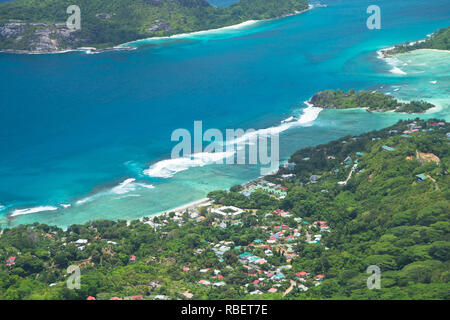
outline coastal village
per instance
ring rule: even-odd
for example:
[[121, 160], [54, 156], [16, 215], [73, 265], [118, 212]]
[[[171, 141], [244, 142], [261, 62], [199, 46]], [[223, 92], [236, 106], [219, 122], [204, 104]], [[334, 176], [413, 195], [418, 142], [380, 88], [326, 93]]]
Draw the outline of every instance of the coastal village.
[[[89, 295], [86, 299], [134, 300], [149, 299], [199, 299], [204, 292], [220, 292], [232, 287], [243, 295], [256, 297], [269, 294], [283, 297], [293, 292], [306, 292], [312, 288], [320, 286], [327, 277], [325, 273], [298, 267], [307, 247], [312, 246], [322, 251], [330, 250], [326, 241], [334, 231], [333, 225], [317, 216], [296, 214], [282, 208], [291, 188], [298, 185], [326, 196], [334, 184], [338, 190], [344, 188], [354, 179], [365, 172], [364, 163], [368, 150], [355, 150], [343, 155], [329, 154], [328, 150], [310, 148], [299, 155], [300, 160], [284, 164], [277, 173], [231, 188], [232, 191], [218, 191], [219, 196], [212, 193], [210, 198], [190, 206], [127, 223], [134, 226], [144, 225], [150, 228], [159, 239], [171, 239], [174, 234], [187, 227], [203, 226], [201, 230], [207, 230], [208, 235], [199, 234], [191, 235], [192, 245], [184, 254], [191, 258], [190, 262], [179, 263], [177, 257], [166, 256], [163, 247], [147, 254], [137, 253], [122, 257], [128, 267], [141, 263], [168, 264], [186, 280], [176, 289], [180, 291], [164, 290], [164, 281], [156, 278], [145, 284], [145, 289], [129, 289], [130, 295], [105, 296]], [[423, 126], [414, 121], [407, 124], [407, 129], [393, 128], [382, 135], [371, 137], [372, 148], [377, 148], [377, 153], [395, 153], [402, 143], [418, 135], [425, 135], [449, 129], [445, 122], [430, 122]], [[71, 236], [61, 238], [61, 247], [74, 247], [82, 254], [92, 246], [101, 247], [100, 263], [109, 256], [114, 256], [115, 248], [120, 245], [118, 240], [100, 236], [96, 227], [89, 225], [85, 233], [91, 236], [84, 238], [77, 238], [76, 228], [69, 229]], [[310, 162], [316, 151], [320, 151], [326, 162], [334, 162], [328, 171], [319, 170], [300, 179], [296, 167]], [[265, 209], [241, 207], [231, 204], [225, 204], [223, 199], [230, 195], [238, 196], [240, 202], [258, 195], [271, 203]], [[441, 159], [435, 154], [417, 150], [403, 158], [405, 162], [416, 161], [422, 165], [430, 163], [440, 166]], [[435, 189], [440, 190], [435, 177], [426, 172], [415, 175], [416, 183], [421, 183], [426, 180], [434, 181]], [[12, 269], [22, 253], [18, 252], [5, 258], [5, 267]], [[96, 265], [90, 253], [78, 266], [82, 269]], [[340, 146], [358, 142], [360, 137], [351, 137], [336, 141]], [[50, 230], [44, 237], [54, 241], [60, 232]], [[64, 282], [51, 282], [48, 287], [63, 286]], [[445, 132], [446, 144], [450, 139], [449, 132]], [[307, 157], [304, 152], [310, 153], [311, 157]], [[373, 179], [373, 173], [367, 179]]]
[[[331, 230], [326, 221], [307, 221], [299, 217], [293, 218], [291, 213], [278, 209], [274, 210], [259, 218], [254, 210], [246, 210], [232, 206], [221, 206], [206, 202], [196, 207], [145, 219], [144, 223], [149, 225], [156, 230], [160, 229], [172, 222], [182, 227], [185, 221], [192, 221], [201, 222], [205, 220], [205, 216], [210, 214], [214, 216], [211, 227], [224, 229], [234, 226], [242, 226], [242, 216], [249, 216], [255, 217], [253, 228], [257, 231], [260, 237], [245, 245], [238, 245], [234, 242], [225, 240], [214, 242], [202, 241], [201, 247], [195, 250], [193, 254], [197, 256], [209, 251], [213, 251], [219, 264], [225, 264], [224, 255], [228, 252], [233, 252], [237, 255], [239, 263], [245, 270], [245, 276], [249, 282], [244, 284], [244, 291], [251, 295], [260, 295], [264, 293], [280, 293], [286, 296], [294, 287], [307, 292], [309, 286], [319, 286], [325, 275], [321, 274], [314, 274], [304, 270], [293, 270], [290, 262], [298, 256], [295, 246], [296, 242], [300, 241], [324, 246], [321, 241]], [[199, 279], [196, 283], [200, 286], [204, 286], [212, 289], [226, 286], [226, 276], [233, 272], [233, 267], [225, 266], [224, 270], [205, 267], [195, 270], [188, 266], [183, 266], [182, 270], [186, 273], [195, 273]], [[241, 193], [249, 196], [252, 191], [261, 189], [280, 199], [286, 196], [286, 188], [261, 179], [256, 182], [249, 183]], [[282, 258], [283, 264], [269, 262], [274, 255]], [[190, 299], [195, 296], [187, 291], [182, 293], [185, 298]], [[130, 261], [135, 261], [136, 257], [131, 255]]]

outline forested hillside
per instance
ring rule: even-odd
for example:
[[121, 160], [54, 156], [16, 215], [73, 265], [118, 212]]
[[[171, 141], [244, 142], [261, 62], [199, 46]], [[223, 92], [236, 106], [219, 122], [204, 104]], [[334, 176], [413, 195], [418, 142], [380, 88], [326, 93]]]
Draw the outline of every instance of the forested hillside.
[[449, 27], [438, 30], [426, 39], [413, 42], [408, 42], [403, 44], [397, 45], [392, 49], [385, 52], [389, 54], [394, 54], [403, 53], [419, 49], [429, 49], [446, 50], [450, 50], [450, 27]]
[[[208, 195], [215, 203], [184, 212], [174, 212], [140, 221], [125, 222], [99, 221], [72, 226], [66, 231], [46, 225], [22, 226], [4, 230], [0, 238], [0, 299], [210, 299], [282, 299], [449, 299], [450, 217], [450, 182], [448, 171], [450, 164], [450, 124], [437, 120], [417, 121], [402, 121], [391, 127], [358, 136], [348, 136], [332, 142], [298, 151], [289, 159], [293, 165], [283, 166], [278, 173], [243, 186], [234, 186], [228, 191], [215, 191]], [[70, 264], [81, 268], [81, 288], [72, 290], [66, 287], [68, 276], [66, 269]], [[368, 290], [366, 283], [369, 276], [366, 271], [371, 264], [381, 268], [381, 289]], [[277, 185], [288, 195], [274, 192]]]
[[85, 46], [93, 46], [99, 48], [105, 48], [139, 39], [157, 36], [166, 36], [183, 33], [217, 28], [236, 24], [249, 20], [272, 18], [278, 17], [306, 9], [308, 5], [308, 0], [242, 0], [237, 3], [225, 8], [217, 8], [202, 0], [79, 0], [76, 4], [81, 10], [81, 30], [67, 30], [65, 23], [69, 16], [65, 10], [74, 2], [67, 0], [14, 0], [0, 5], [0, 49], [5, 49], [44, 52], [49, 52]]
[[351, 90], [347, 91], [343, 91], [338, 89], [339, 90], [326, 90], [316, 93], [311, 99], [312, 104], [317, 107], [329, 109], [341, 109], [364, 108], [368, 111], [378, 111], [376, 112], [390, 111], [410, 113], [422, 113], [435, 106], [433, 104], [423, 101], [413, 101], [406, 103], [397, 101], [394, 97], [380, 92], [360, 91]]

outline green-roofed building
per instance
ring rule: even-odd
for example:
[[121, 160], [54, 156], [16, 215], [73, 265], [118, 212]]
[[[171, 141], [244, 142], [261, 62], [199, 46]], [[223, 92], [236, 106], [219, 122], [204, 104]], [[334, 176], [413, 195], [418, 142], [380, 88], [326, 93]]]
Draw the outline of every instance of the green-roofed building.
[[415, 178], [417, 178], [419, 182], [422, 181], [426, 180], [428, 178], [423, 174], [419, 174], [415, 176], [417, 177]]
[[385, 145], [381, 147], [383, 148], [381, 149], [388, 151], [395, 151], [395, 148], [393, 148]]

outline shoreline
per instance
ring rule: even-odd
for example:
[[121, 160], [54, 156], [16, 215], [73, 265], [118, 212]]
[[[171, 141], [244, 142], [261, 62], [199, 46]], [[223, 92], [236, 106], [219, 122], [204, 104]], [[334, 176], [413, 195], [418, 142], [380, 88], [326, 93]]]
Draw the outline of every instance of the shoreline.
[[[129, 48], [128, 45], [145, 41], [160, 40], [176, 39], [180, 39], [195, 35], [199, 35], [213, 33], [220, 31], [234, 30], [238, 30], [246, 27], [253, 26], [262, 22], [272, 21], [284, 18], [301, 14], [313, 9], [314, 7], [313, 5], [309, 4], [307, 9], [301, 10], [303, 11], [298, 11], [273, 18], [264, 19], [258, 20], [249, 20], [233, 25], [216, 28], [177, 34], [169, 36], [151, 37], [130, 41], [113, 47], [118, 49]], [[135, 49], [138, 47], [130, 47]]]
[[[197, 208], [210, 202], [209, 198], [205, 197], [175, 207], [144, 215], [137, 219], [141, 221], [152, 217], [163, 216], [171, 212], [178, 212]], [[6, 219], [15, 219], [17, 216], [48, 211], [54, 211], [57, 209], [64, 209], [72, 205], [66, 205], [61, 208], [41, 206], [23, 209], [17, 209], [10, 215], [6, 214]], [[303, 102], [308, 107], [304, 109], [316, 109], [320, 110], [318, 113], [324, 109], [344, 111], [357, 110], [365, 111], [371, 113], [394, 113], [396, 110], [391, 110], [377, 111], [379, 110], [370, 111], [366, 108], [350, 108], [346, 109], [326, 108], [316, 107], [309, 99]], [[260, 180], [266, 176], [274, 173], [280, 169], [277, 169], [265, 175], [258, 176], [257, 178], [251, 179], [240, 184], [243, 185], [248, 184]], [[429, 109], [422, 113], [416, 113], [414, 114], [428, 114], [440, 111], [442, 107], [436, 104], [435, 107]], [[300, 119], [296, 119], [297, 121], [290, 122], [281, 124], [287, 125], [290, 127], [296, 123]], [[126, 180], [114, 188], [116, 188], [120, 186], [127, 181], [135, 179], [131, 178]], [[0, 208], [0, 212], [7, 208], [4, 206]], [[137, 218], [126, 220], [128, 223]], [[57, 226], [63, 228], [68, 228], [63, 226]], [[408, 114], [413, 115], [414, 113], [406, 113]], [[317, 118], [318, 114], [317, 115], [313, 121]], [[34, 210], [39, 209], [38, 212]], [[1, 226], [0, 230], [4, 228]], [[267, 130], [266, 128], [261, 130]]]
[[390, 48], [386, 48], [378, 50], [375, 52], [378, 54], [378, 58], [382, 59], [386, 59], [394, 57], [401, 54], [407, 54], [412, 53], [418, 51], [424, 51], [441, 52], [450, 53], [450, 50], [441, 49], [425, 48], [416, 49], [409, 51], [405, 52], [401, 52], [393, 54], [391, 54], [387, 53], [395, 48], [396, 47], [388, 47]]
[[[197, 208], [209, 203], [211, 201], [210, 199], [206, 197], [180, 206], [162, 211], [152, 214], [141, 217], [139, 220], [142, 221], [147, 218], [151, 218], [165, 215], [171, 212], [176, 212], [188, 210]], [[131, 222], [131, 220], [127, 220], [127, 222]]]
[[62, 54], [74, 52], [83, 52], [87, 54], [93, 54], [114, 51], [126, 50], [126, 51], [139, 49], [138, 47], [128, 46], [131, 44], [145, 41], [158, 40], [181, 39], [194, 35], [205, 34], [229, 30], [236, 30], [255, 25], [262, 22], [272, 21], [304, 13], [313, 9], [313, 5], [309, 4], [307, 9], [302, 10], [276, 17], [267, 19], [255, 20], [249, 20], [233, 25], [216, 28], [176, 34], [168, 36], [152, 37], [134, 40], [103, 49], [98, 49], [94, 47], [81, 47], [73, 49], [67, 49], [48, 52], [44, 52], [25, 50], [5, 49], [1, 49], [0, 53], [21, 54], [37, 55], [42, 54]]
[[[259, 129], [263, 132], [272, 132], [273, 130], [282, 132], [297, 125], [303, 125], [311, 123], [316, 120], [323, 108], [314, 107], [308, 100], [303, 102], [307, 106], [303, 109], [303, 113], [292, 121], [284, 123], [267, 128]], [[31, 207], [16, 208], [9, 212], [4, 213], [7, 220], [14, 219], [18, 217], [18, 216], [66, 209], [72, 207], [72, 204], [59, 204], [54, 206], [46, 205], [38, 205]], [[166, 214], [173, 211], [177, 211], [195, 208], [211, 200], [205, 197], [197, 200], [164, 210], [158, 211], [154, 213], [144, 214], [139, 218], [135, 218], [128, 221], [139, 219], [149, 218]], [[104, 191], [83, 197], [79, 200], [74, 202], [74, 204], [81, 204], [87, 202], [96, 197], [96, 195], [103, 195], [110, 191], [126, 186], [134, 182], [136, 178], [128, 178], [117, 185], [108, 188]], [[261, 175], [253, 179], [243, 182], [242, 185], [244, 185], [263, 178], [268, 175], [275, 173], [280, 168], [277, 168], [265, 175]], [[0, 229], [4, 228], [0, 224]], [[280, 161], [280, 164], [286, 161]], [[65, 226], [58, 226], [63, 228]], [[154, 185], [148, 185], [152, 187]]]
[[[423, 112], [416, 113], [410, 112], [403, 112], [395, 110], [387, 110], [381, 109], [375, 110], [371, 110], [366, 107], [345, 108], [341, 109], [338, 108], [318, 107], [315, 108], [321, 108], [325, 110], [335, 110], [339, 111], [354, 110], [360, 110], [365, 111], [369, 113], [378, 113], [382, 114], [389, 113], [401, 113], [411, 115], [431, 114], [437, 112], [439, 112], [442, 108], [442, 107], [432, 103], [435, 106], [428, 109]], [[314, 107], [316, 106], [309, 101], [307, 102], [308, 106]], [[400, 101], [400, 100], [396, 98], [397, 101], [402, 102], [406, 102], [404, 101]], [[412, 101], [406, 101], [407, 103]]]

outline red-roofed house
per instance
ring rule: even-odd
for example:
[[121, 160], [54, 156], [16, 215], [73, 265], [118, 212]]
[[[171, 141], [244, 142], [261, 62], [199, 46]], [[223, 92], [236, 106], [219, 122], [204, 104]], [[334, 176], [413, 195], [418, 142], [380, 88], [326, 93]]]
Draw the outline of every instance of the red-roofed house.
[[324, 277], [324, 275], [322, 274], [320, 274], [316, 276], [316, 280], [322, 280]]
[[124, 300], [122, 298], [118, 297], [113, 297], [109, 300]]
[[256, 285], [261, 281], [257, 280], [254, 280], [252, 283], [255, 285]]
[[131, 300], [142, 300], [143, 298], [143, 296], [142, 295], [138, 295], [136, 296], [132, 296]]
[[16, 259], [16, 258], [15, 256], [11, 256], [6, 262], [6, 265], [9, 266], [14, 264]]
[[86, 300], [96, 300], [96, 298], [92, 296], [88, 296]]
[[129, 259], [129, 261], [135, 261], [136, 260], [136, 256], [134, 255], [132, 255]]
[[291, 235], [287, 237], [284, 239], [287, 241], [293, 241], [294, 240], [294, 236]]
[[276, 293], [277, 291], [277, 289], [275, 288], [271, 288], [267, 291], [270, 293]]
[[308, 274], [305, 272], [298, 272], [297, 271], [296, 276], [300, 277], [304, 277]]

